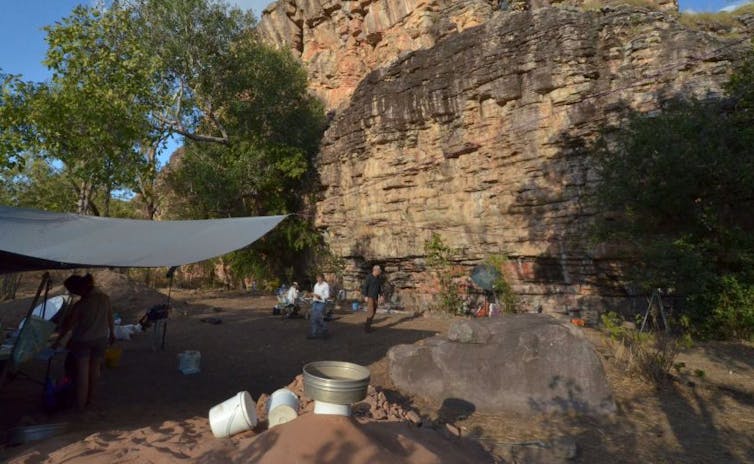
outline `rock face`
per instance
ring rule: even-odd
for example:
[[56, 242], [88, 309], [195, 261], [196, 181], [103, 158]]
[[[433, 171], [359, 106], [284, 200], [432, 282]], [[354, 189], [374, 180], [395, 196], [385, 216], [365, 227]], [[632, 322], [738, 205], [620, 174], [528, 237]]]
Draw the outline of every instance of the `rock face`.
[[593, 211], [589, 201], [596, 176], [583, 149], [602, 127], [618, 124], [628, 111], [652, 112], [677, 95], [716, 96], [744, 42], [725, 41], [683, 27], [673, 14], [625, 6], [591, 11], [552, 7], [520, 12], [497, 12], [483, 25], [449, 36], [430, 47], [399, 56], [391, 65], [373, 71], [363, 79], [345, 107], [338, 111], [325, 135], [318, 164], [322, 188], [316, 219], [335, 253], [348, 261], [344, 287], [356, 291], [360, 278], [373, 262], [383, 265], [399, 299], [415, 308], [426, 307], [436, 292], [436, 282], [427, 272], [423, 244], [437, 231], [447, 246], [461, 250], [457, 265], [469, 266], [497, 253], [509, 257], [507, 277], [523, 301], [523, 310], [542, 306], [545, 312], [576, 306], [586, 310], [626, 296], [615, 261], [605, 247], [592, 245], [587, 238]]
[[613, 413], [615, 407], [601, 362], [588, 341], [578, 332], [546, 315], [525, 314], [504, 316], [483, 321], [462, 321], [467, 325], [477, 325], [493, 334], [487, 343], [463, 343], [450, 341], [439, 335], [429, 339], [422, 345], [400, 345], [392, 348], [388, 353], [390, 376], [396, 387], [403, 392], [437, 402], [453, 398], [470, 402], [479, 412], [514, 412], [524, 414], [537, 414], [543, 412], [574, 412], [592, 414]]
[[[335, 254], [346, 259], [344, 286], [355, 297], [361, 280], [372, 264], [382, 264], [393, 289], [394, 302], [417, 309], [429, 307], [437, 291], [437, 278], [429, 275], [423, 245], [435, 231], [448, 246], [461, 250], [454, 264], [467, 268], [492, 255], [505, 255], [509, 261], [506, 276], [526, 310], [558, 311], [579, 306], [590, 317], [605, 304], [621, 303], [630, 292], [622, 287], [619, 262], [607, 246], [591, 244], [587, 237], [594, 210], [589, 207], [595, 176], [583, 149], [603, 127], [617, 125], [629, 111], [652, 112], [676, 96], [715, 96], [747, 41], [688, 29], [679, 21], [677, 0], [648, 0], [641, 2], [576, 0], [282, 0], [265, 9], [258, 30], [271, 43], [292, 49], [308, 68], [311, 89], [335, 112], [317, 163], [322, 187], [316, 220]], [[752, 34], [751, 15], [738, 17], [735, 34]]]
[[[262, 13], [258, 29], [262, 37], [269, 43], [292, 50], [307, 65], [312, 91], [322, 98], [328, 108], [332, 109], [346, 103], [362, 79], [372, 70], [386, 66], [407, 52], [431, 47], [445, 37], [487, 22], [496, 11], [528, 11], [555, 5], [562, 7], [593, 8], [594, 0], [349, 0], [280, 0], [267, 7]], [[678, 0], [645, 0], [648, 6], [663, 10], [678, 11]], [[618, 0], [607, 0], [598, 4], [623, 3]]]
[[312, 90], [322, 98], [328, 108], [334, 108], [347, 100], [366, 74], [393, 61], [402, 53], [432, 46], [442, 37], [486, 22], [493, 12], [493, 0], [282, 0], [271, 5], [263, 12], [258, 29], [263, 37], [270, 43], [293, 50], [307, 66]]

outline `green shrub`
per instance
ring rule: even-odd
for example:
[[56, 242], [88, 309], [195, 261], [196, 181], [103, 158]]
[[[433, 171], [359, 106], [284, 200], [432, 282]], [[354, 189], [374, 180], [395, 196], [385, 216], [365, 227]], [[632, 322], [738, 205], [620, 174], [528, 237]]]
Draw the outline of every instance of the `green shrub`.
[[595, 210], [604, 212], [596, 217], [594, 236], [597, 241], [624, 244], [625, 258], [624, 276], [645, 293], [657, 288], [667, 289], [678, 303], [674, 323], [695, 336], [705, 338], [750, 338], [754, 333], [754, 225], [750, 212], [754, 206], [754, 92], [754, 49], [739, 64], [725, 88], [729, 96], [724, 100], [679, 100], [667, 105], [661, 113], [651, 115], [633, 114], [618, 128], [606, 129], [593, 147], [591, 154], [599, 180], [594, 190]]
[[507, 257], [502, 254], [490, 255], [485, 261], [487, 264], [493, 266], [501, 273], [493, 284], [493, 290], [497, 297], [500, 303], [502, 312], [507, 313], [515, 313], [518, 309], [518, 299], [513, 290], [510, 284], [505, 277], [506, 265], [508, 261]]
[[724, 276], [711, 285], [707, 292], [689, 299], [689, 310], [687, 314], [686, 323], [690, 329], [697, 337], [707, 339], [711, 338], [720, 339], [752, 339], [754, 335], [754, 285], [741, 283], [735, 276]]
[[459, 314], [463, 312], [463, 297], [454, 279], [464, 274], [454, 265], [454, 260], [459, 253], [459, 250], [454, 249], [445, 244], [440, 235], [436, 233], [432, 233], [431, 238], [424, 243], [424, 250], [428, 265], [438, 280], [439, 286], [436, 302], [437, 308], [442, 311], [452, 314]]

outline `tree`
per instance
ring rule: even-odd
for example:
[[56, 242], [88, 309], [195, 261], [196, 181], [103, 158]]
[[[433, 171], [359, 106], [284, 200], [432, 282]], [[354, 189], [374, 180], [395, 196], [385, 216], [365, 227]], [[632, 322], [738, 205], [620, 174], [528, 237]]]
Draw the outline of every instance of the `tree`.
[[239, 96], [227, 87], [228, 81], [218, 81], [218, 75], [227, 74], [228, 69], [236, 69], [231, 50], [243, 38], [254, 34], [255, 20], [252, 13], [230, 8], [225, 3], [200, 0], [161, 1], [157, 0], [115, 1], [113, 8], [127, 12], [135, 34], [147, 54], [159, 61], [157, 85], [153, 88], [150, 103], [152, 107], [150, 117], [154, 127], [165, 128], [190, 140], [201, 142], [214, 142], [228, 145], [230, 141], [227, 130], [220, 120], [220, 112]]
[[118, 34], [124, 17], [104, 14], [99, 10], [79, 6], [69, 16], [55, 26], [47, 28], [48, 54], [45, 62], [53, 72], [49, 82], [35, 84], [14, 80], [4, 87], [0, 115], [0, 125], [5, 135], [5, 146], [12, 157], [41, 156], [60, 162], [78, 191], [78, 212], [83, 214], [98, 211], [92, 200], [101, 187], [104, 191], [103, 214], [108, 215], [110, 194], [114, 189], [128, 184], [139, 162], [134, 143], [144, 139], [149, 127], [141, 115], [140, 92], [145, 86], [145, 79], [139, 73], [140, 66], [128, 58], [139, 53], [127, 40], [116, 52], [102, 45], [108, 41], [118, 43], [123, 34]]
[[[12, 80], [0, 97], [0, 142], [13, 150], [4, 163], [9, 165], [30, 154], [63, 164], [61, 174], [70, 177], [77, 187], [79, 211], [108, 214], [112, 191], [118, 188], [133, 188], [145, 204], [150, 218], [156, 213], [158, 168], [156, 154], [166, 139], [177, 134], [186, 140], [185, 155], [180, 167], [172, 170], [172, 185], [184, 201], [172, 208], [179, 216], [196, 218], [300, 212], [315, 182], [312, 165], [324, 124], [323, 106], [307, 92], [305, 71], [289, 53], [271, 49], [258, 41], [252, 15], [211, 0], [114, 0], [108, 8], [79, 6], [65, 19], [47, 28], [49, 49], [45, 63], [53, 70], [50, 83], [34, 84]], [[255, 251], [269, 245], [270, 257], [286, 244], [296, 250], [319, 239], [306, 221], [292, 219], [256, 247]], [[105, 199], [100, 208], [94, 200]]]
[[[134, 0], [113, 2], [108, 8], [79, 6], [66, 18], [46, 28], [49, 47], [45, 64], [53, 71], [50, 83], [36, 84], [5, 78], [0, 103], [0, 145], [3, 149], [2, 164], [9, 166], [22, 160], [24, 152], [36, 153], [60, 160], [76, 178], [80, 193], [79, 212], [92, 212], [94, 206], [89, 200], [100, 188], [107, 193], [118, 187], [130, 187], [140, 193], [151, 219], [156, 212], [155, 183], [158, 170], [156, 154], [169, 136], [179, 134], [191, 140], [230, 144], [227, 132], [219, 122], [219, 114], [238, 94], [217, 85], [219, 73], [228, 76], [230, 49], [242, 36], [253, 35], [254, 16], [220, 3], [203, 0]], [[110, 195], [105, 194], [103, 211], [107, 212]]]
[[[729, 96], [719, 101], [677, 101], [656, 116], [633, 115], [620, 129], [605, 133], [595, 146], [594, 157], [600, 180], [595, 190], [598, 209], [607, 212], [598, 223], [598, 238], [629, 244], [635, 260], [631, 269], [630, 277], [645, 288], [659, 287], [668, 288], [685, 299], [690, 322], [709, 334], [724, 335], [712, 327], [721, 320], [714, 313], [723, 300], [730, 301], [733, 294], [739, 303], [754, 293], [746, 289], [754, 287], [754, 185], [754, 127], [752, 123], [750, 82], [754, 82], [754, 58], [750, 55], [734, 73], [728, 86]], [[754, 296], [748, 308], [738, 305], [740, 310], [754, 312]], [[754, 333], [754, 324], [748, 329]]]
[[[325, 120], [322, 104], [307, 92], [305, 71], [289, 53], [270, 49], [252, 36], [248, 36], [233, 46], [225, 73], [218, 75], [217, 87], [226, 89], [229, 103], [218, 117], [218, 122], [226, 128], [230, 144], [203, 144], [196, 142], [187, 143], [184, 153], [168, 177], [168, 184], [176, 194], [172, 212], [178, 216], [195, 218], [282, 214], [300, 211], [306, 204], [305, 200], [316, 188], [312, 161], [317, 151]], [[293, 216], [252, 247], [252, 252], [244, 251], [236, 253], [231, 261], [236, 271], [257, 276], [273, 274], [284, 275], [285, 269], [292, 266], [300, 268], [305, 264], [305, 250], [316, 246], [321, 239], [308, 222]]]

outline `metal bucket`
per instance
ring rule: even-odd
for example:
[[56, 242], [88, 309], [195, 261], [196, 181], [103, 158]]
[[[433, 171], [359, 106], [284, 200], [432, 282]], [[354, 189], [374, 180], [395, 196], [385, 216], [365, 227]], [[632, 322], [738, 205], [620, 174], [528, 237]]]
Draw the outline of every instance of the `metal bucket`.
[[370, 372], [368, 368], [357, 364], [339, 361], [319, 361], [306, 364], [303, 369], [304, 391], [305, 395], [314, 400], [333, 404], [348, 405], [363, 400], [366, 396], [370, 378]]
[[17, 427], [9, 430], [7, 439], [9, 445], [18, 445], [40, 440], [64, 433], [68, 427], [68, 423], [56, 423], [54, 424], [39, 425], [33, 426]]

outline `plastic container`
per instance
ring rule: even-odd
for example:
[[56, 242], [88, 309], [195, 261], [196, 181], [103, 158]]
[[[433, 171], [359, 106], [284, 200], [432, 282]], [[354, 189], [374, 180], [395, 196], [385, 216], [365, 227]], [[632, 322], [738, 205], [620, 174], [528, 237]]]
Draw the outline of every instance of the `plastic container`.
[[[32, 316], [38, 317], [48, 321], [54, 318], [60, 310], [67, 306], [71, 299], [69, 296], [63, 295], [59, 296], [53, 297], [35, 307], [32, 312]], [[25, 322], [25, 317], [19, 324], [18, 328], [21, 329]]]
[[191, 374], [195, 374], [200, 372], [200, 367], [201, 355], [199, 351], [185, 351], [178, 354], [178, 369], [182, 374], [186, 375]]
[[252, 429], [257, 425], [256, 405], [251, 396], [247, 391], [242, 391], [225, 401], [213, 407], [209, 411], [209, 422], [213, 435], [218, 438], [227, 438], [237, 433]]
[[317, 414], [330, 415], [351, 416], [351, 405], [329, 403], [320, 401], [315, 401], [314, 413]]
[[352, 304], [352, 311], [354, 312], [358, 312], [360, 309], [360, 302], [356, 301], [353, 301]]
[[268, 417], [269, 429], [295, 419], [298, 415], [299, 404], [298, 397], [292, 392], [285, 387], [274, 392], [271, 396], [268, 403]]
[[105, 354], [105, 366], [109, 368], [114, 368], [119, 366], [122, 355], [123, 349], [120, 347], [111, 346], [106, 349]]

